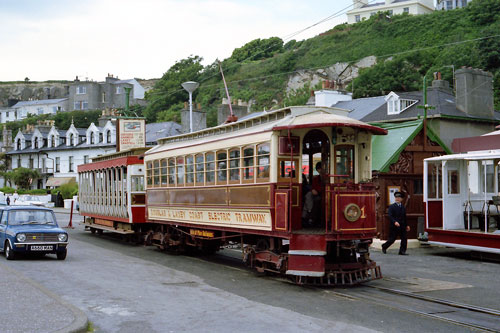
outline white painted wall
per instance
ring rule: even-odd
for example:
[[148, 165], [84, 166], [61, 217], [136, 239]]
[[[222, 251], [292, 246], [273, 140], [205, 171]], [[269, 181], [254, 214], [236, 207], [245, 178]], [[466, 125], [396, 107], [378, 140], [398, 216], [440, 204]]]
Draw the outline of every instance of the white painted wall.
[[[434, 5], [433, 0], [415, 0], [399, 3], [392, 3], [392, 1], [386, 1], [383, 5], [364, 8], [356, 8], [351, 10], [347, 12], [348, 19], [348, 23], [351, 24], [356, 23], [356, 15], [360, 15], [360, 21], [368, 19], [373, 15], [380, 11], [381, 12], [392, 10], [394, 15], [404, 14], [404, 8], [408, 8], [409, 14], [413, 15], [417, 15], [430, 13], [434, 11]], [[357, 0], [353, 0], [354, 3], [357, 3]]]

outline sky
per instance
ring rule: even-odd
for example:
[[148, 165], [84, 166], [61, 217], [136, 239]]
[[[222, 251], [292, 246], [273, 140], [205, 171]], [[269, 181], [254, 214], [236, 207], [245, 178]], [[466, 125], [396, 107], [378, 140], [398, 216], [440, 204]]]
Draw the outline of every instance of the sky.
[[327, 21], [305, 31], [293, 38], [297, 40], [307, 39], [346, 21], [345, 11], [351, 9], [352, 0], [182, 0], [0, 0], [0, 81], [18, 81], [27, 77], [32, 81], [59, 80], [72, 80], [77, 76], [102, 82], [109, 72], [121, 79], [138, 78], [147, 79], [160, 77], [178, 60], [194, 55], [203, 56], [205, 65], [230, 56], [233, 50], [256, 38], [268, 38], [274, 36], [284, 38], [335, 14], [341, 12]]

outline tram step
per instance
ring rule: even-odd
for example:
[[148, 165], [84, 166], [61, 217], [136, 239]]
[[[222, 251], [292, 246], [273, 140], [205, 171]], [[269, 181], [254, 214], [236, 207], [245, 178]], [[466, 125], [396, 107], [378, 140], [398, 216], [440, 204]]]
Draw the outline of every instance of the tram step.
[[[326, 255], [326, 239], [324, 235], [297, 234], [293, 234], [290, 240], [289, 254], [313, 255], [315, 256], [322, 255]], [[309, 254], [306, 252], [310, 252]]]

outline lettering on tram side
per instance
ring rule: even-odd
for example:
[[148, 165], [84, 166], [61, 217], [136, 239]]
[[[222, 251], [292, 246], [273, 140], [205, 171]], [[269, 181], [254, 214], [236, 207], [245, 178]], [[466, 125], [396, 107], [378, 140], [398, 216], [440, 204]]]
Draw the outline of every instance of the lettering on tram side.
[[213, 210], [200, 208], [194, 209], [172, 208], [164, 208], [148, 207], [148, 216], [152, 219], [166, 220], [198, 224], [204, 224], [222, 226], [230, 226], [264, 230], [272, 230], [272, 223], [270, 211], [266, 210], [251, 210], [246, 211], [238, 210]]

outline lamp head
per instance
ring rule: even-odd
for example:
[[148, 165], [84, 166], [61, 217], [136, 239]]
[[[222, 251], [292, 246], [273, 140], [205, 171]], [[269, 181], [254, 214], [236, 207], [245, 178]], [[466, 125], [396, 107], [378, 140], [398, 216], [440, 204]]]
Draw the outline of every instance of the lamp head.
[[189, 81], [181, 84], [184, 89], [190, 93], [191, 93], [196, 90], [199, 86], [199, 82]]

